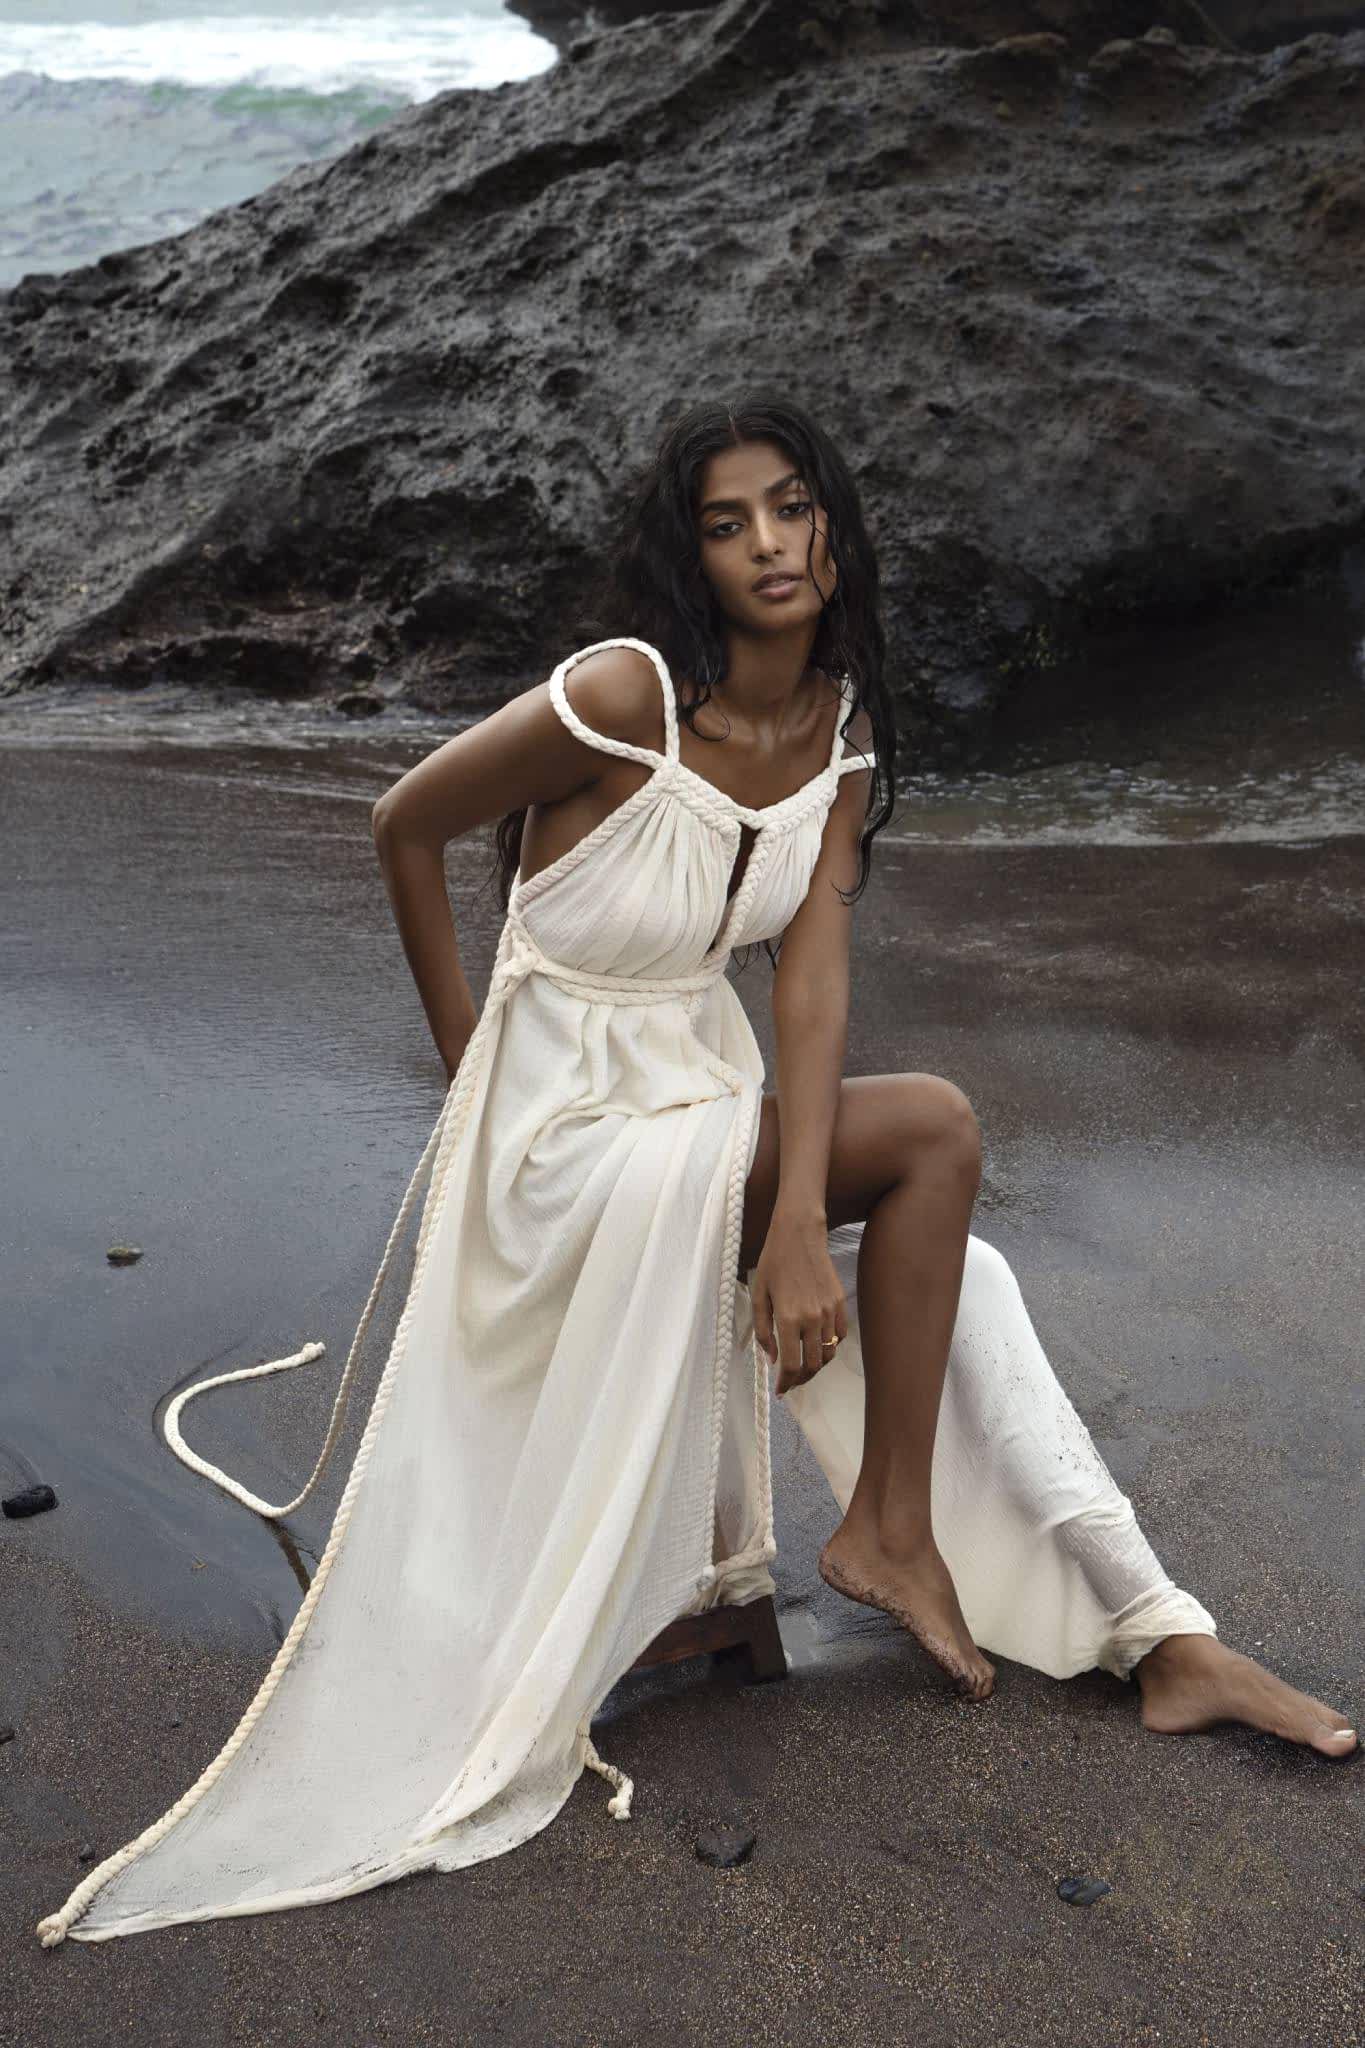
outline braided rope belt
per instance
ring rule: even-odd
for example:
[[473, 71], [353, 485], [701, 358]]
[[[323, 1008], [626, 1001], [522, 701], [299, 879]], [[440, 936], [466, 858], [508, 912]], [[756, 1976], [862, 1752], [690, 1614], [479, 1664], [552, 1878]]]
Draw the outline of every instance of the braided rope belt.
[[556, 960], [545, 952], [533, 936], [514, 901], [508, 912], [502, 940], [490, 983], [490, 996], [503, 994], [505, 984], [515, 984], [531, 971], [542, 975], [569, 993], [625, 1006], [683, 1000], [692, 1006], [725, 974], [724, 957], [695, 972], [673, 976], [627, 975], [591, 972]]

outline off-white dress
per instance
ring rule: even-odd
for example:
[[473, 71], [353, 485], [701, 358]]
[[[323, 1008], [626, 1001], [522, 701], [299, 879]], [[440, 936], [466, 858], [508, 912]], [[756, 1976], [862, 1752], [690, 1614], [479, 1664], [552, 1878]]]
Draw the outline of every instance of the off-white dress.
[[[557, 666], [548, 685], [558, 713], [583, 741], [651, 769], [641, 787], [564, 856], [513, 889], [484, 1007], [399, 1213], [345, 1370], [325, 1448], [303, 1494], [275, 1508], [196, 1456], [179, 1437], [178, 1409], [206, 1386], [307, 1361], [322, 1347], [196, 1384], [171, 1403], [165, 1432], [177, 1454], [258, 1512], [279, 1518], [306, 1499], [332, 1449], [374, 1304], [409, 1216], [422, 1203], [410, 1285], [323, 1556], [284, 1642], [230, 1739], [169, 1811], [86, 1875], [37, 1930], [47, 1945], [337, 1899], [420, 1869], [452, 1870], [511, 1849], [551, 1822], [587, 1763], [616, 1784], [610, 1812], [627, 1817], [632, 1784], [592, 1746], [589, 1721], [611, 1686], [674, 1617], [773, 1590], [767, 1362], [753, 1339], [748, 1288], [736, 1277], [745, 1182], [756, 1148], [764, 1062], [725, 966], [734, 946], [781, 933], [805, 897], [841, 774], [871, 769], [837, 731], [825, 770], [787, 800], [756, 810], [733, 801], [680, 761], [674, 691], [663, 657], [640, 641], [615, 639], [650, 656], [663, 685], [664, 753], [595, 734], [574, 711], [565, 682], [586, 647]], [[972, 1634], [985, 1649], [1063, 1677], [1097, 1665], [1122, 1677], [1167, 1632], [1214, 1632], [1208, 1611], [1169, 1581], [1046, 1360], [1006, 1259], [970, 1236], [931, 1475], [933, 1524]], [[857, 1284], [861, 1223], [831, 1231], [830, 1248], [847, 1297], [848, 1333], [832, 1362], [787, 1400], [843, 1506], [860, 1467], [863, 1415]], [[757, 835], [738, 887], [727, 899], [744, 823]]]

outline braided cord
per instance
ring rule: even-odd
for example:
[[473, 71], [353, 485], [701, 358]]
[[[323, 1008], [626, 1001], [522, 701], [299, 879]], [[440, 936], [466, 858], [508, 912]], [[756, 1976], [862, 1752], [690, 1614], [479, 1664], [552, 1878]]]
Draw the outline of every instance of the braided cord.
[[615, 1794], [608, 1802], [608, 1810], [614, 1819], [625, 1820], [631, 1818], [631, 1803], [634, 1787], [633, 1780], [618, 1768], [604, 1761], [596, 1749], [586, 1722], [580, 1724], [579, 1732], [584, 1741], [584, 1761], [585, 1765], [617, 1787]]
[[661, 760], [657, 750], [642, 747], [598, 732], [584, 721], [570, 704], [564, 681], [572, 668], [592, 653], [611, 647], [626, 647], [645, 655], [656, 669], [662, 688], [665, 721], [666, 761], [673, 764], [678, 759], [678, 742], [676, 700], [672, 679], [662, 655], [649, 643], [626, 635], [592, 643], [567, 656], [553, 670], [548, 682], [549, 695], [556, 711], [578, 738], [591, 747], [646, 763], [653, 763]]

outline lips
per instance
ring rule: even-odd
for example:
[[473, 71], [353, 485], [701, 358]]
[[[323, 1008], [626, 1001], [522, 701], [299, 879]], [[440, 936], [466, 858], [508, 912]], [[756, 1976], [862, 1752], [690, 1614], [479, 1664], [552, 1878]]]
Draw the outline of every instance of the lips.
[[756, 583], [753, 588], [757, 591], [790, 585], [800, 581], [801, 577], [789, 572], [771, 572]]

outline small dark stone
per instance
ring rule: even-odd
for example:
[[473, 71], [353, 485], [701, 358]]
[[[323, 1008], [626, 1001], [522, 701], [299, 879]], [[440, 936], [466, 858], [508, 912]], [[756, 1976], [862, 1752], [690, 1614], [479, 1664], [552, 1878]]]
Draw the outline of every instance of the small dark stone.
[[178, 1727], [183, 1725], [183, 1717], [177, 1714], [169, 1718], [168, 1725], [172, 1727]]
[[339, 694], [333, 701], [333, 708], [352, 717], [372, 716], [382, 712], [386, 707], [385, 699], [376, 693], [362, 689], [352, 689]]
[[115, 1264], [132, 1264], [142, 1257], [142, 1251], [140, 1247], [119, 1244], [110, 1247], [106, 1254], [108, 1262]]
[[752, 1831], [731, 1827], [724, 1827], [701, 1834], [696, 1840], [695, 1853], [698, 1859], [711, 1867], [728, 1868], [738, 1866], [747, 1860], [756, 1845], [756, 1836]]
[[1110, 1885], [1102, 1879], [1080, 1876], [1072, 1876], [1061, 1879], [1056, 1886], [1057, 1895], [1068, 1903], [1085, 1906], [1092, 1904], [1111, 1890]]
[[14, 1739], [16, 1735], [16, 1730], [14, 1726], [9, 1724], [0, 1725], [0, 1744]]
[[81, 1845], [77, 1852], [79, 1861], [86, 1862], [93, 1860], [95, 1853], [93, 1846], [87, 1843]]
[[4, 1498], [0, 1505], [6, 1518], [18, 1518], [34, 1514], [53, 1508], [57, 1504], [54, 1490], [46, 1484], [36, 1484]]

